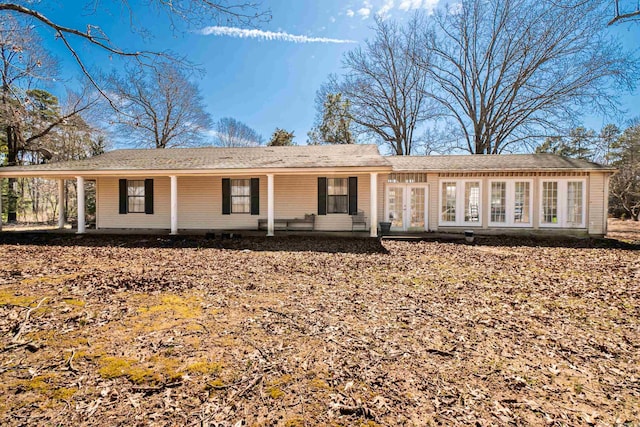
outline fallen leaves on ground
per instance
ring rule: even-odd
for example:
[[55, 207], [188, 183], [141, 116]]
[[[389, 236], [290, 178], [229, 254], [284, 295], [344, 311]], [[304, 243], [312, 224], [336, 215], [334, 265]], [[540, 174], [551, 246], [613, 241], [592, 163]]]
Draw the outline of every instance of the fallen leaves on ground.
[[637, 250], [578, 243], [522, 244], [522, 239], [483, 239], [476, 245], [440, 242], [408, 242], [297, 237], [255, 238], [221, 241], [202, 238], [38, 236], [34, 242], [15, 240], [0, 246], [0, 425], [150, 425], [255, 426], [354, 425], [629, 425], [640, 421], [640, 258]]

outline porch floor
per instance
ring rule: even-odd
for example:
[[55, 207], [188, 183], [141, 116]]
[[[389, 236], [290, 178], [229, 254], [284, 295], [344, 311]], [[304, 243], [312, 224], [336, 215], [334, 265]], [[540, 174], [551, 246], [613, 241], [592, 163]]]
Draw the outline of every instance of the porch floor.
[[[392, 231], [380, 237], [383, 239], [412, 241], [421, 240], [464, 240], [464, 233], [448, 233], [426, 232], [419, 233], [397, 232]], [[265, 237], [267, 233], [263, 230], [233, 229], [178, 229], [178, 236], [204, 236], [210, 233], [219, 238], [222, 233], [240, 236], [253, 237]], [[4, 224], [0, 233], [41, 234], [75, 234], [77, 230], [68, 226], [62, 229], [52, 226], [24, 226], [8, 224]], [[281, 231], [275, 230], [275, 236], [338, 237], [350, 237], [365, 238], [369, 237], [369, 231]], [[85, 235], [169, 235], [169, 229], [86, 229]]]

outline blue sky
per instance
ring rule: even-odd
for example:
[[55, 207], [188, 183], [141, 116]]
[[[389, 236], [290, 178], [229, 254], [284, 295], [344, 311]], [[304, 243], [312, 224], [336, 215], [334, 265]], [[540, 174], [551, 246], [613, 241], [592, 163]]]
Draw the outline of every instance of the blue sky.
[[[135, 24], [148, 29], [153, 37], [143, 39], [132, 33], [128, 14], [124, 11], [100, 9], [86, 11], [87, 0], [66, 0], [58, 2], [41, 2], [37, 9], [61, 24], [83, 28], [89, 23], [99, 25], [117, 44], [131, 49], [170, 50], [183, 55], [203, 68], [206, 73], [198, 83], [204, 98], [205, 104], [214, 121], [222, 117], [234, 117], [255, 129], [267, 139], [277, 126], [295, 132], [297, 143], [304, 143], [315, 116], [314, 100], [316, 91], [330, 73], [341, 73], [341, 55], [374, 35], [371, 29], [374, 16], [382, 12], [388, 19], [405, 20], [417, 9], [430, 9], [437, 5], [438, 0], [264, 0], [263, 7], [271, 10], [272, 20], [258, 26], [260, 31], [285, 34], [242, 38], [223, 35], [230, 30], [211, 29], [209, 36], [196, 31], [175, 33], [169, 30], [166, 18], [152, 10], [134, 6]], [[44, 45], [60, 58], [64, 75], [78, 76], [79, 70], [60, 42], [50, 32], [42, 31]], [[608, 30], [616, 34], [627, 49], [638, 49], [640, 40], [640, 22], [617, 24]], [[108, 70], [119, 66], [119, 62], [93, 48], [78, 44], [78, 51], [94, 69]], [[621, 97], [623, 108], [629, 111], [625, 118], [640, 116], [640, 96], [637, 92]], [[587, 125], [597, 129], [614, 119], [592, 116], [584, 118]], [[305, 42], [295, 42], [291, 36], [300, 36], [313, 39]], [[620, 124], [624, 125], [624, 117], [619, 117]]]

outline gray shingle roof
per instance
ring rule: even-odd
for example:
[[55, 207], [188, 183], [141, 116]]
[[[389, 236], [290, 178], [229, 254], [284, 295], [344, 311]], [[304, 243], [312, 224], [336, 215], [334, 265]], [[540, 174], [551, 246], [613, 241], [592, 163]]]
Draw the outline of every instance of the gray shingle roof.
[[297, 168], [374, 167], [389, 167], [388, 163], [379, 153], [376, 145], [323, 145], [317, 146], [226, 148], [209, 147], [197, 148], [150, 149], [126, 149], [113, 151], [84, 160], [57, 162], [46, 164], [0, 168], [0, 172], [25, 171], [33, 172], [44, 171], [107, 171], [130, 170], [196, 170], [241, 169]]
[[442, 172], [455, 171], [487, 171], [491, 170], [508, 171], [537, 170], [612, 170], [614, 169], [583, 160], [565, 158], [550, 154], [478, 155], [416, 156], [394, 156], [384, 157], [380, 155], [376, 145], [323, 145], [315, 146], [229, 148], [206, 147], [200, 148], [149, 149], [128, 149], [112, 151], [89, 159], [36, 165], [8, 167], [0, 167], [0, 175], [9, 176], [11, 172], [32, 173], [77, 173], [95, 171], [143, 171], [147, 170], [162, 171], [203, 170], [264, 169], [363, 167], [374, 167], [383, 170], [392, 167], [395, 172], [424, 171]]
[[386, 157], [395, 171], [432, 171], [436, 172], [459, 171], [487, 171], [491, 170], [510, 171], [535, 170], [611, 170], [611, 168], [587, 161], [578, 159], [565, 158], [551, 154], [507, 154], [503, 155], [466, 155], [400, 156]]

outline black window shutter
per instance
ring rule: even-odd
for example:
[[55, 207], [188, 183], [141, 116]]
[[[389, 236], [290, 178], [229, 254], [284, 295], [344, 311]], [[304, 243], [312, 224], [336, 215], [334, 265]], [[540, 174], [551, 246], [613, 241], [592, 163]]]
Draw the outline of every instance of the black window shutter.
[[259, 215], [259, 178], [251, 178], [250, 185], [250, 192], [251, 204], [250, 211], [251, 215]]
[[119, 214], [126, 214], [127, 212], [127, 180], [125, 179], [120, 179], [119, 182]]
[[327, 177], [318, 177], [318, 215], [327, 215]]
[[145, 214], [154, 214], [154, 183], [153, 179], [145, 179]]
[[227, 215], [231, 214], [231, 180], [228, 178], [222, 178], [222, 214]]
[[358, 211], [357, 201], [358, 197], [357, 190], [358, 185], [358, 181], [357, 177], [349, 177], [349, 190], [348, 188], [349, 196], [349, 215], [357, 215]]

